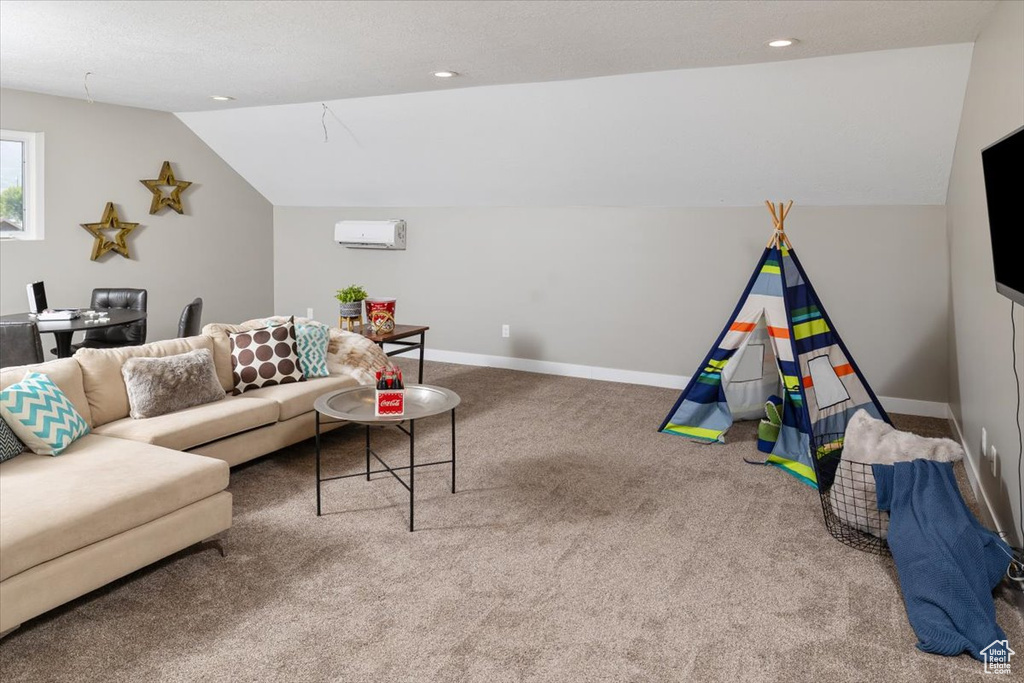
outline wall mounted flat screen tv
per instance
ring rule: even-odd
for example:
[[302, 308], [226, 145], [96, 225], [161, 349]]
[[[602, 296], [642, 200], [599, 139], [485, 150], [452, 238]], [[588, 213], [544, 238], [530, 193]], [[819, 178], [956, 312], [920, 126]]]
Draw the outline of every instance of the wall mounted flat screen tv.
[[999, 293], [1024, 306], [1024, 126], [982, 150], [982, 158], [995, 274], [996, 288]]

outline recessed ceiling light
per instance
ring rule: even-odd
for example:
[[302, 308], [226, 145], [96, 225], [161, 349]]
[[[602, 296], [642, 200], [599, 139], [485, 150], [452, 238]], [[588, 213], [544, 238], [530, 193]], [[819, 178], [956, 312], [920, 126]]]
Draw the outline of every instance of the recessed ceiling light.
[[769, 47], [778, 48], [788, 47], [800, 42], [796, 39], [777, 39], [769, 42], [767, 44]]
[[235, 98], [231, 96], [218, 95], [210, 96], [210, 98], [216, 101], [233, 101]]
[[438, 78], [452, 78], [458, 76], [458, 73], [453, 71], [436, 71], [433, 75]]

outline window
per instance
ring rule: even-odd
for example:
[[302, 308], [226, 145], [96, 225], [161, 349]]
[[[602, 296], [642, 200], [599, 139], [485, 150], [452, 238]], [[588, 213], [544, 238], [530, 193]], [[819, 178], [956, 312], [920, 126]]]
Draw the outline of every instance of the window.
[[0, 239], [43, 240], [43, 133], [0, 130]]
[[731, 378], [732, 382], [760, 381], [764, 375], [764, 344], [749, 343], [742, 351], [742, 354], [738, 360], [737, 367]]
[[819, 356], [808, 361], [808, 368], [810, 373], [816, 401], [819, 410], [827, 409], [845, 401], [849, 400], [850, 396], [843, 383], [827, 356]]

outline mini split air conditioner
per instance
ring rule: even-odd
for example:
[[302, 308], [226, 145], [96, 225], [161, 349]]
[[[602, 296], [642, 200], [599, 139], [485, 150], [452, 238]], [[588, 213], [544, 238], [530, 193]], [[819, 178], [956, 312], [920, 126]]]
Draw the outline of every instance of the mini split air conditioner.
[[338, 221], [335, 226], [335, 240], [344, 246], [351, 248], [401, 250], [406, 249], [406, 223], [402, 220], [387, 220], [383, 221]]

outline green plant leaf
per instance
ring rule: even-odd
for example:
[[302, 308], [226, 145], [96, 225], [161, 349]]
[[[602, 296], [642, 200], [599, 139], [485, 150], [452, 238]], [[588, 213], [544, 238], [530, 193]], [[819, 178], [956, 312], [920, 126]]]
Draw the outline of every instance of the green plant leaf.
[[336, 297], [337, 300], [342, 303], [352, 303], [361, 301], [369, 296], [366, 291], [361, 285], [351, 285], [344, 289], [337, 290]]

